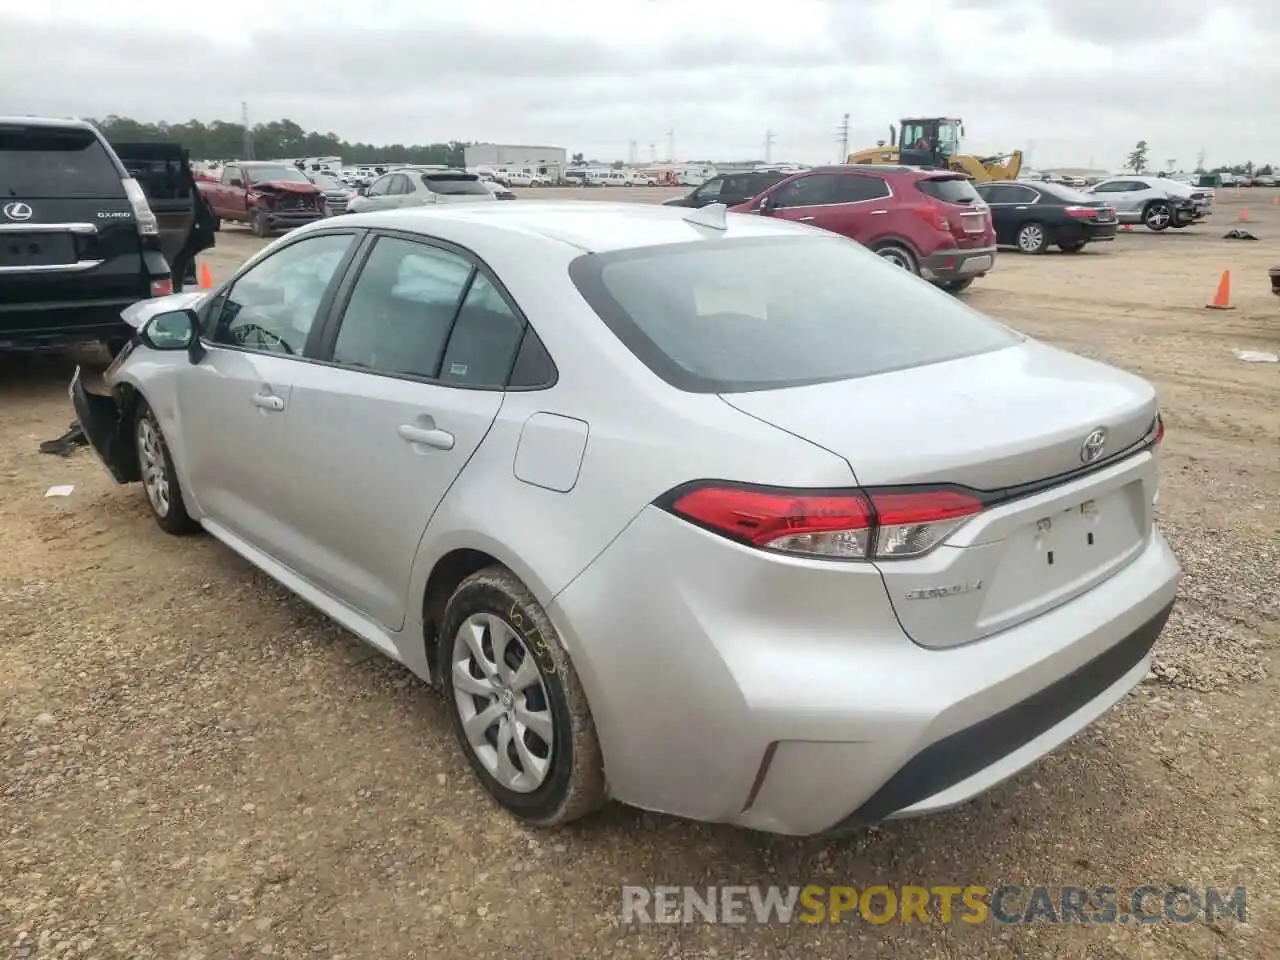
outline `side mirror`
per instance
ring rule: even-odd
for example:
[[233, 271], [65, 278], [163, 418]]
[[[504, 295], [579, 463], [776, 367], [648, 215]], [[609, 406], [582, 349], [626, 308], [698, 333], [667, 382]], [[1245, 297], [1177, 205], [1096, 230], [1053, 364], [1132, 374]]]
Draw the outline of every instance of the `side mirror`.
[[155, 315], [144, 325], [140, 332], [141, 341], [151, 349], [159, 351], [188, 351], [197, 337], [198, 319], [192, 310], [176, 310]]
[[243, 187], [244, 185], [243, 181], [239, 178], [233, 178], [229, 181], [229, 185], [233, 187]]

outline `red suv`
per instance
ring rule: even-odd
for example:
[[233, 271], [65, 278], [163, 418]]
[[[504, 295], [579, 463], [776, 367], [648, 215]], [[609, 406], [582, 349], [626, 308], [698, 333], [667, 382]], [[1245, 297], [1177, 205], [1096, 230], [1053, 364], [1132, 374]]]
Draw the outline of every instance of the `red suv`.
[[987, 206], [964, 174], [905, 166], [848, 164], [815, 168], [795, 175], [731, 209], [811, 224], [856, 240], [891, 262], [951, 291], [963, 290], [995, 265], [996, 237]]

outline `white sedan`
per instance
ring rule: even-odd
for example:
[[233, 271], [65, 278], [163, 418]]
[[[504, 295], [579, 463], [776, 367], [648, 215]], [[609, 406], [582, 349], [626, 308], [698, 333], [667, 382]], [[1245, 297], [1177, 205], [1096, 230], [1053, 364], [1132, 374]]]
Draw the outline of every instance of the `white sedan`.
[[1152, 521], [1162, 427], [1152, 386], [1137, 377], [1022, 337], [841, 236], [762, 217], [633, 203], [467, 203], [352, 215], [299, 228], [273, 243], [215, 290], [142, 302], [125, 312], [139, 334], [108, 371], [109, 398], [70, 388], [81, 426], [118, 481], [140, 481], [157, 523], [170, 534], [206, 531], [385, 654], [443, 690], [460, 747], [487, 792], [514, 815], [539, 826], [567, 822], [613, 798], [648, 809], [796, 835], [832, 831], [953, 806], [1015, 773], [1095, 721], [1140, 681], [1174, 599], [1180, 567]]

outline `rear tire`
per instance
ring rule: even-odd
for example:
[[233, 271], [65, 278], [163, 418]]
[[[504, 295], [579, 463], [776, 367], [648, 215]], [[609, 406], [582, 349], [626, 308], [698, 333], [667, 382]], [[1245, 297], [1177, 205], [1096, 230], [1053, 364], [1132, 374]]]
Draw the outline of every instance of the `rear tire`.
[[187, 512], [178, 477], [165, 439], [157, 418], [145, 400], [139, 397], [134, 418], [133, 436], [147, 500], [154, 518], [162, 530], [174, 536], [187, 535], [198, 531], [201, 527]]
[[1045, 253], [1048, 247], [1047, 233], [1042, 225], [1037, 222], [1029, 222], [1024, 224], [1019, 228], [1015, 239], [1017, 247], [1020, 253], [1035, 255]]
[[874, 252], [879, 256], [894, 265], [918, 276], [920, 271], [917, 259], [911, 251], [900, 245], [890, 243], [878, 247]]
[[607, 800], [602, 755], [586, 695], [551, 621], [525, 585], [510, 570], [495, 564], [464, 579], [447, 602], [441, 625], [437, 668], [454, 731], [472, 769], [490, 795], [514, 816], [534, 826], [549, 827], [571, 822], [599, 809]]
[[1086, 245], [1087, 241], [1079, 241], [1079, 242], [1067, 244], [1059, 244], [1059, 247], [1062, 252], [1072, 254], [1080, 252]]
[[943, 289], [954, 294], [957, 294], [966, 290], [973, 284], [975, 278], [970, 277], [946, 281], [942, 285]]

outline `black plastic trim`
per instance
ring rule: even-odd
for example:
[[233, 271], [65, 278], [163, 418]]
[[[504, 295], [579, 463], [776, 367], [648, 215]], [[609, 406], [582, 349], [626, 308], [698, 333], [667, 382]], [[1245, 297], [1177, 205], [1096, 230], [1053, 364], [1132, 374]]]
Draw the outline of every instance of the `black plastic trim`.
[[1019, 749], [1094, 700], [1142, 660], [1152, 648], [1173, 609], [1173, 602], [1115, 645], [1066, 676], [1028, 698], [965, 729], [940, 739], [918, 753], [853, 813], [827, 831], [839, 833], [875, 824], [976, 774]]

